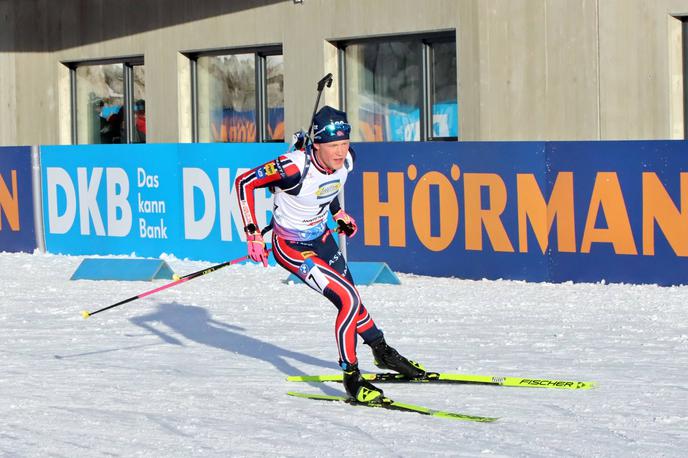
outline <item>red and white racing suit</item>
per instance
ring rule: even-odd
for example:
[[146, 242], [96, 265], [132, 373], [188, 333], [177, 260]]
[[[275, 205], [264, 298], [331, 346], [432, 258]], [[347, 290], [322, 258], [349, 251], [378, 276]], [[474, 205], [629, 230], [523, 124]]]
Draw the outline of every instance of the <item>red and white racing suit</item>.
[[344, 166], [337, 170], [330, 170], [318, 161], [315, 154], [311, 154], [306, 176], [302, 178], [307, 153], [303, 150], [295, 150], [253, 169], [237, 177], [235, 184], [241, 212], [245, 226], [256, 225], [253, 192], [255, 188], [269, 187], [274, 189], [273, 226], [273, 253], [277, 262], [288, 271], [295, 274], [309, 286], [329, 299], [336, 307], [338, 311], [335, 323], [335, 337], [338, 349], [340, 365], [345, 368], [357, 362], [356, 350], [357, 334], [368, 344], [383, 336], [364, 306], [345, 261], [327, 224], [328, 209], [334, 215], [340, 208], [338, 196], [353, 166], [353, 154], [348, 153]]

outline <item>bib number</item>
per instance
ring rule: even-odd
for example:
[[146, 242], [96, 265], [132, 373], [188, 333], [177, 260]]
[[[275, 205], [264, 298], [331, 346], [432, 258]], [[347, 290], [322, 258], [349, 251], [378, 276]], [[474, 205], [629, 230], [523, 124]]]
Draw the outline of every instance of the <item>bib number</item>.
[[299, 269], [299, 274], [304, 281], [312, 288], [322, 293], [324, 289], [328, 286], [329, 280], [316, 264], [310, 259], [306, 259]]

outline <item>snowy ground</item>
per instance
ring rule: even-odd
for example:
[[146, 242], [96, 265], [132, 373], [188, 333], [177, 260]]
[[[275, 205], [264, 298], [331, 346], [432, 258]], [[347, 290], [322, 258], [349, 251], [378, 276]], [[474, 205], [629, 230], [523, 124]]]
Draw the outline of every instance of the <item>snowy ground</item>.
[[[285, 382], [287, 374], [337, 372], [333, 332], [334, 308], [304, 286], [283, 284], [286, 273], [278, 268], [236, 265], [84, 320], [79, 311], [93, 310], [165, 283], [68, 281], [81, 259], [74, 257], [2, 253], [0, 259], [3, 285], [0, 291], [0, 456], [219, 456], [613, 456], [687, 456], [688, 429], [688, 287], [569, 284], [559, 285], [498, 281], [468, 281], [401, 275], [402, 286], [377, 285], [361, 288], [363, 300], [393, 346], [435, 370], [496, 375], [525, 376], [598, 381], [599, 389], [576, 391], [457, 385], [385, 385], [387, 396], [434, 408], [502, 418], [494, 424], [472, 423], [299, 399], [284, 395], [289, 390], [342, 393], [340, 384], [306, 385]], [[208, 264], [168, 259], [175, 272], [189, 273]], [[361, 344], [359, 354], [363, 368], [372, 369], [370, 350]]]

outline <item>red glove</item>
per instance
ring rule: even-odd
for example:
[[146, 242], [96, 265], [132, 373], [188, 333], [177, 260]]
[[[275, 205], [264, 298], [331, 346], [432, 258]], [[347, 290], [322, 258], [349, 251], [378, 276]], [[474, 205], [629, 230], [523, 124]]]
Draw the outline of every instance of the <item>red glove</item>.
[[250, 259], [256, 262], [262, 262], [265, 268], [268, 266], [268, 251], [266, 250], [265, 243], [261, 234], [258, 233], [254, 234], [247, 234], [248, 254]]
[[342, 209], [341, 209], [333, 215], [333, 218], [338, 225], [338, 227], [334, 230], [339, 233], [344, 233], [348, 237], [353, 237], [357, 232], [358, 228], [355, 219], [349, 215]]

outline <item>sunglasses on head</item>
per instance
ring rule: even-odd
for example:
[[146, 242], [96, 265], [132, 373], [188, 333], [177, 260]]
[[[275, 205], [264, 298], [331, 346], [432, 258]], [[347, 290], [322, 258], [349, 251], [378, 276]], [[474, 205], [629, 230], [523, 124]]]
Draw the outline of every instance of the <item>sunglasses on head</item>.
[[348, 135], [351, 130], [351, 125], [343, 121], [331, 121], [330, 123], [325, 125], [314, 134], [315, 139], [331, 138], [335, 138], [341, 136]]

